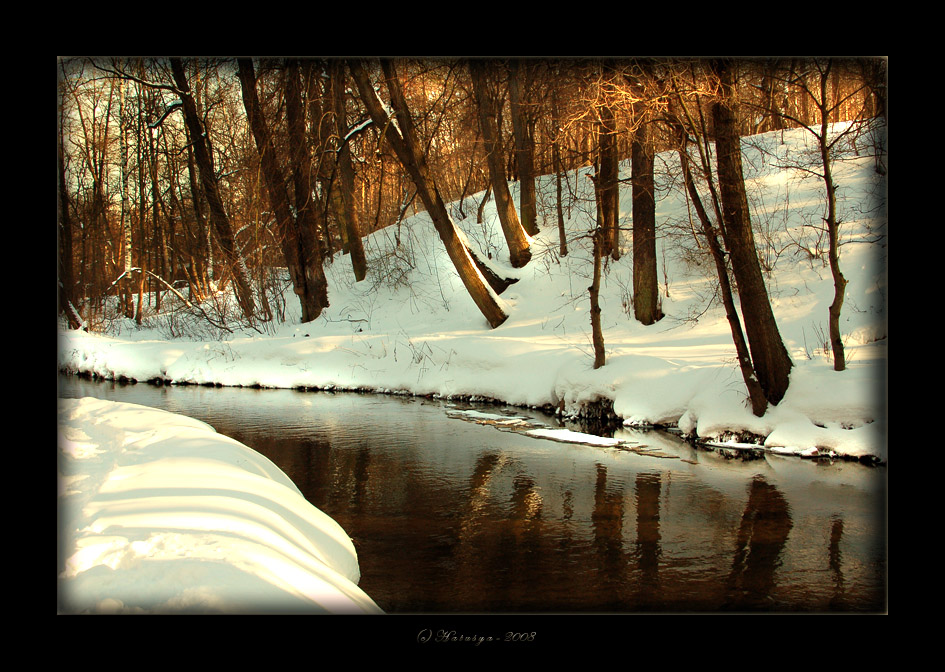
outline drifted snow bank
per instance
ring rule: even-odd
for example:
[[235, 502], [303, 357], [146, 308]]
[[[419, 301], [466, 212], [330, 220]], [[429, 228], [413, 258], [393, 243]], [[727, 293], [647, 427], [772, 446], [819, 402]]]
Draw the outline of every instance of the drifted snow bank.
[[382, 613], [375, 603], [356, 585], [360, 577], [355, 547], [339, 524], [306, 501], [292, 481], [265, 457], [198, 420], [146, 407], [86, 398], [60, 401], [58, 414], [59, 520], [59, 611], [71, 613]]

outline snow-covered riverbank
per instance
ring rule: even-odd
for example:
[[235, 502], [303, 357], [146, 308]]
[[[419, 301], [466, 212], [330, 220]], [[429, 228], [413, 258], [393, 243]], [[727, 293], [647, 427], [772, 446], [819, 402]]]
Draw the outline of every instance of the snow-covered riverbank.
[[[691, 228], [686, 196], [665, 182], [658, 192], [659, 266], [663, 319], [650, 327], [636, 322], [628, 309], [632, 274], [629, 233], [623, 236], [624, 255], [606, 265], [600, 298], [607, 364], [594, 371], [587, 295], [592, 257], [586, 234], [593, 220], [588, 193], [568, 212], [569, 255], [560, 257], [553, 210], [544, 207], [542, 231], [532, 242], [533, 259], [524, 269], [510, 269], [491, 201], [481, 225], [474, 220], [480, 193], [466, 203], [467, 218], [455, 217], [479, 252], [517, 282], [501, 296], [511, 317], [497, 329], [490, 329], [463, 288], [425, 214], [405, 220], [397, 233], [384, 229], [365, 239], [370, 276], [356, 284], [347, 258], [338, 254], [327, 268], [331, 306], [314, 322], [299, 325], [297, 301], [286, 291], [287, 321], [228, 333], [178, 314], [151, 317], [142, 327], [114, 318], [108, 335], [60, 331], [58, 368], [108, 378], [241, 386], [370, 390], [445, 397], [476, 396], [523, 406], [550, 406], [570, 415], [604, 399], [627, 424], [669, 424], [706, 441], [744, 433], [764, 437], [767, 448], [798, 455], [821, 451], [886, 460], [887, 309], [884, 181], [874, 170], [874, 158], [851, 156], [835, 165], [835, 179], [840, 186], [841, 262], [848, 284], [841, 322], [848, 363], [847, 371], [834, 372], [825, 330], [833, 286], [818, 227], [823, 207], [819, 181], [777, 167], [772, 158], [802, 151], [806, 139], [802, 130], [747, 139], [745, 169], [760, 255], [769, 268], [766, 279], [777, 322], [794, 364], [786, 398], [759, 419], [748, 408], [727, 321], [715, 296], [717, 279]], [[571, 187], [580, 194], [591, 182], [583, 174], [571, 176]], [[622, 221], [630, 227], [630, 194], [621, 193]], [[657, 166], [671, 166], [675, 157], [660, 154]], [[542, 193], [553, 194], [551, 178], [541, 179]]]
[[59, 401], [59, 514], [59, 610], [64, 613], [382, 613], [375, 603], [357, 585], [360, 575], [355, 549], [347, 534], [336, 522], [307, 502], [289, 478], [265, 457], [199, 421], [147, 407], [90, 399]]

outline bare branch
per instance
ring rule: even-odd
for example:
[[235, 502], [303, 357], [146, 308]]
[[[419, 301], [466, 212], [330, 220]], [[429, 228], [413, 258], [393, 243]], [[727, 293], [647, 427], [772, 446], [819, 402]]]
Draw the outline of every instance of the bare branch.
[[168, 116], [175, 110], [183, 107], [182, 101], [176, 101], [176, 102], [167, 107], [167, 108], [161, 116], [160, 118], [153, 122], [148, 124], [148, 129], [153, 129], [159, 127]]
[[90, 64], [97, 69], [113, 76], [126, 80], [135, 82], [153, 89], [172, 91], [175, 95], [180, 95], [180, 91], [173, 85], [156, 83], [147, 81], [133, 75], [117, 68], [117, 66], [111, 68], [100, 65], [90, 59]]

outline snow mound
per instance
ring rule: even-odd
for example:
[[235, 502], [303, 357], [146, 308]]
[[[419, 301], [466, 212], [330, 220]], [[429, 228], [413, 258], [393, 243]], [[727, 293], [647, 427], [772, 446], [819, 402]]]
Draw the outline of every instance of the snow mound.
[[306, 501], [292, 481], [265, 457], [202, 422], [187, 417], [138, 405], [85, 398], [60, 401], [58, 445], [60, 542], [58, 575], [60, 610], [72, 613], [382, 613], [380, 609], [357, 585], [360, 576], [355, 547], [338, 523]]

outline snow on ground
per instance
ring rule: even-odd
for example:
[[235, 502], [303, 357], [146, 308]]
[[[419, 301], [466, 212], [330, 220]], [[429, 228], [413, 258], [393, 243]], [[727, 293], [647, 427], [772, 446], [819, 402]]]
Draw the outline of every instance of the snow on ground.
[[87, 398], [59, 401], [59, 610], [68, 613], [382, 613], [375, 603], [358, 587], [359, 569], [354, 546], [342, 527], [307, 501], [285, 474], [263, 456], [197, 420], [142, 406]]
[[593, 371], [587, 290], [592, 268], [587, 233], [593, 221], [593, 199], [586, 169], [570, 175], [566, 191], [577, 195], [566, 213], [569, 255], [559, 256], [551, 176], [539, 180], [541, 233], [533, 239], [533, 260], [521, 270], [509, 267], [493, 203], [487, 205], [482, 225], [474, 217], [481, 193], [453, 207], [455, 221], [478, 251], [506, 275], [520, 279], [501, 295], [511, 314], [503, 325], [491, 330], [461, 285], [427, 216], [423, 213], [365, 238], [370, 275], [356, 284], [347, 258], [339, 254], [327, 268], [330, 305], [316, 321], [300, 325], [298, 305], [289, 289], [285, 295], [287, 321], [226, 333], [172, 314], [151, 317], [143, 327], [115, 318], [107, 335], [72, 331], [60, 333], [59, 368], [108, 378], [157, 379], [178, 383], [369, 390], [449, 397], [484, 397], [524, 406], [552, 406], [572, 415], [595, 401], [608, 400], [627, 424], [669, 424], [707, 440], [725, 440], [744, 431], [764, 437], [768, 449], [802, 455], [823, 451], [886, 459], [886, 228], [885, 183], [875, 170], [875, 159], [859, 146], [835, 166], [842, 224], [841, 264], [848, 283], [841, 323], [849, 365], [845, 372], [834, 372], [826, 333], [833, 287], [825, 253], [822, 183], [801, 171], [781, 167], [809, 150], [810, 138], [803, 130], [745, 138], [746, 183], [760, 257], [768, 268], [766, 280], [779, 328], [794, 363], [787, 397], [760, 419], [750, 413], [727, 322], [717, 296], [714, 269], [695, 233], [686, 197], [671, 180], [674, 155], [658, 154], [658, 254], [663, 320], [646, 327], [632, 317], [631, 199], [627, 184], [621, 195], [622, 258], [605, 264], [601, 300], [607, 364]]

